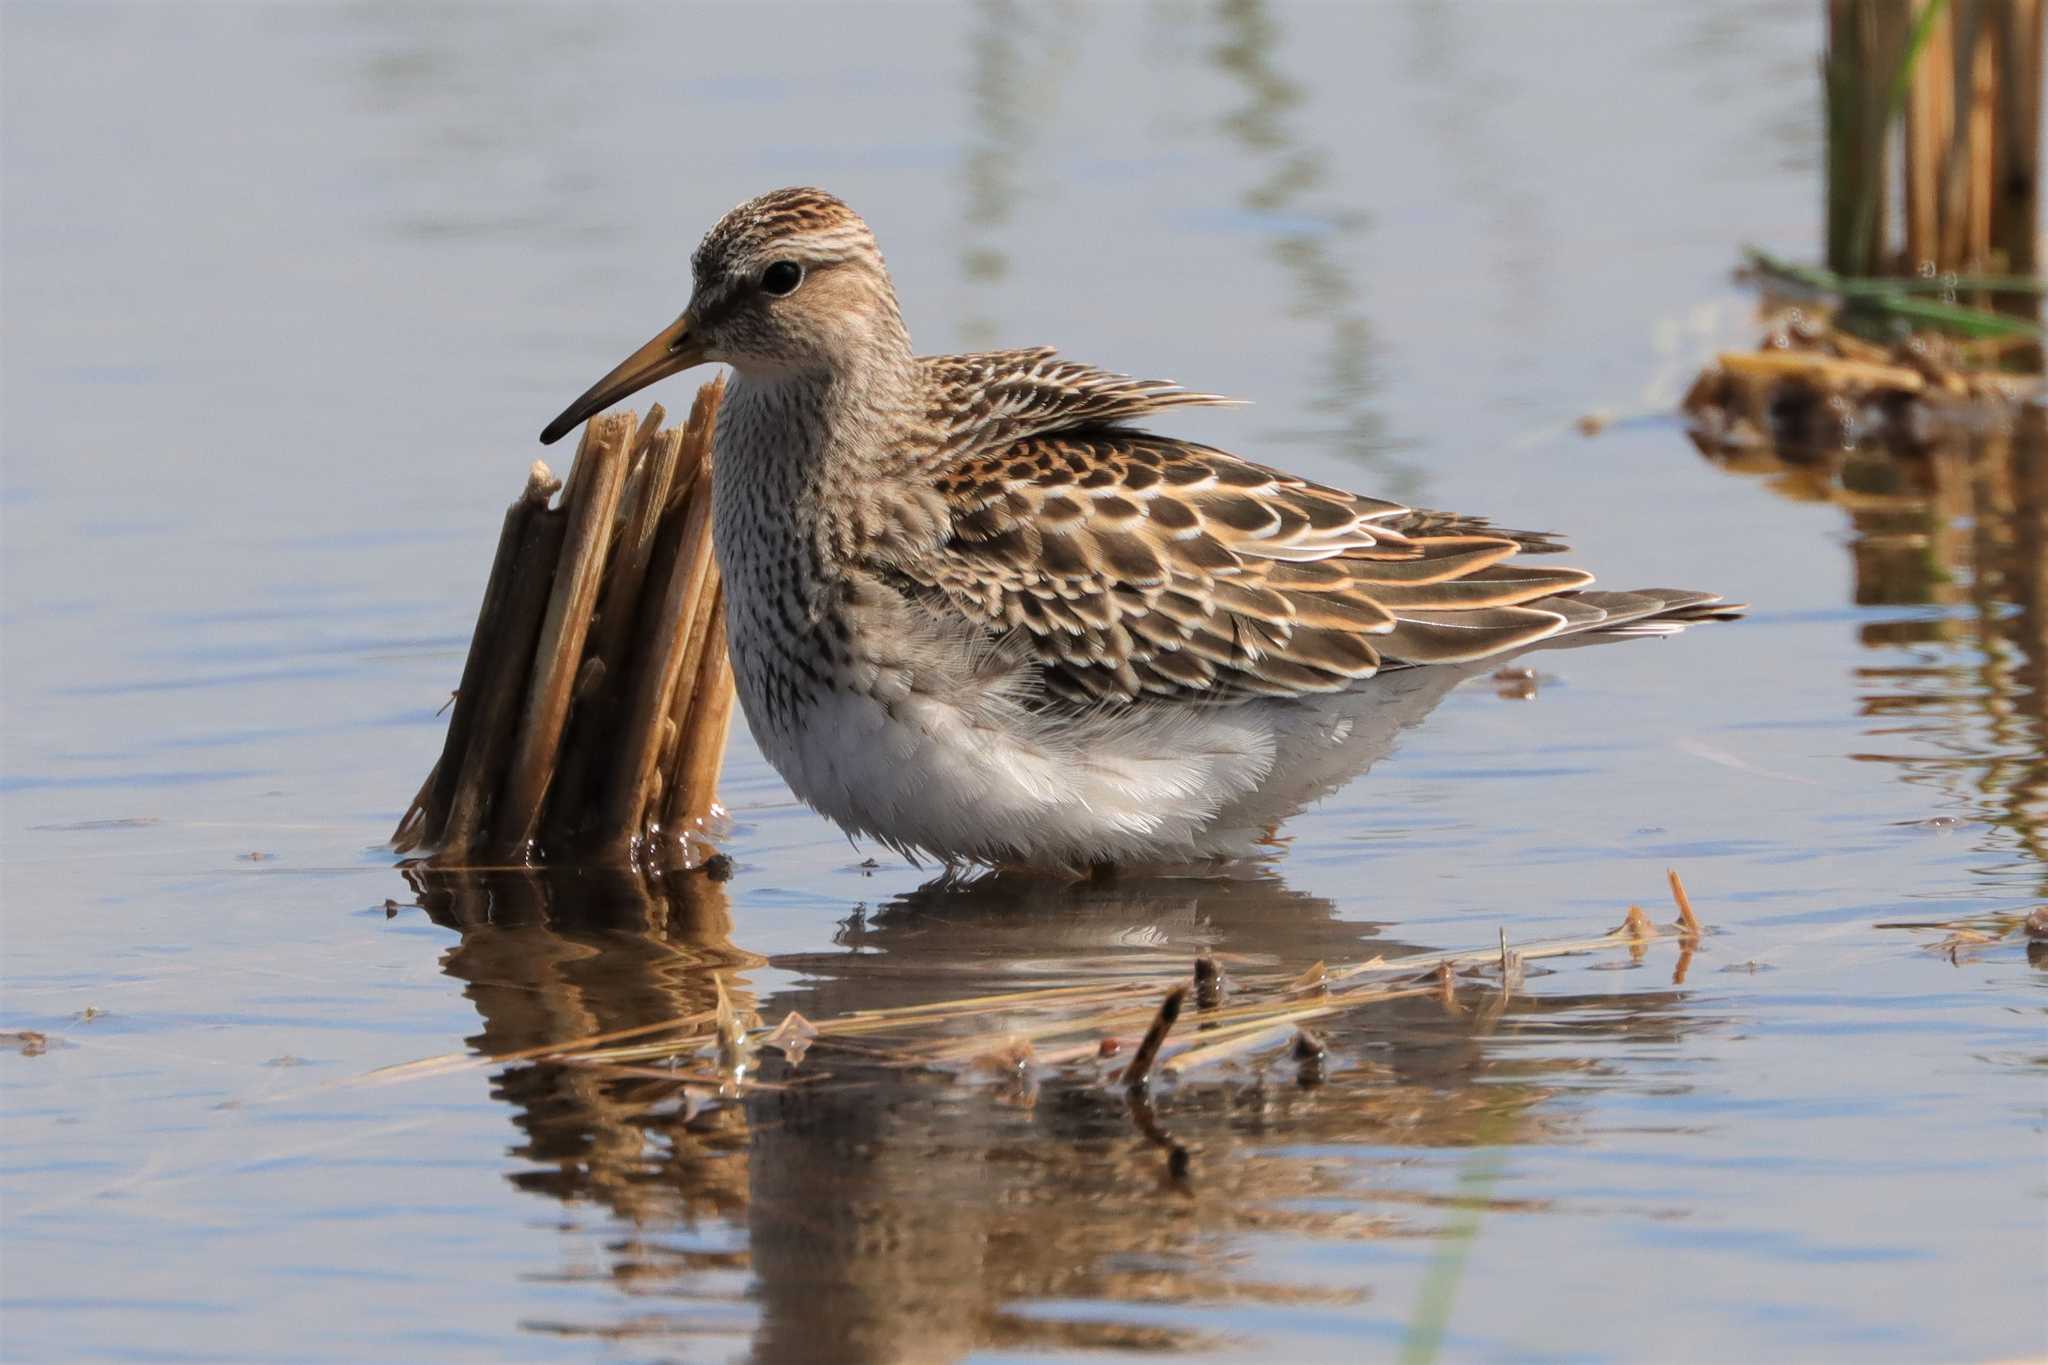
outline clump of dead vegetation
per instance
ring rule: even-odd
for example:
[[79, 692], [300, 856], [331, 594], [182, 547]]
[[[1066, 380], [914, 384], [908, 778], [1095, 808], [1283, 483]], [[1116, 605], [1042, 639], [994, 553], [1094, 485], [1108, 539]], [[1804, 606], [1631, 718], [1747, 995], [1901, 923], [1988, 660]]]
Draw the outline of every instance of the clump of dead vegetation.
[[794, 1010], [771, 1022], [732, 1000], [720, 980], [710, 1005], [678, 1016], [508, 1052], [446, 1054], [368, 1073], [358, 1083], [393, 1083], [456, 1070], [531, 1062], [586, 1069], [598, 1077], [660, 1083], [641, 1100], [674, 1107], [688, 1119], [754, 1092], [833, 1085], [835, 1060], [988, 1085], [1003, 1104], [1034, 1105], [1045, 1084], [1122, 1091], [1135, 1131], [1165, 1152], [1170, 1180], [1188, 1179], [1195, 1156], [1172, 1136], [1157, 1103], [1164, 1087], [1262, 1079], [1276, 1071], [1304, 1089], [1321, 1085], [1333, 1069], [1364, 1062], [1332, 1056], [1323, 1027], [1354, 1013], [1403, 1001], [1426, 1001], [1476, 1026], [1498, 1018], [1521, 991], [1531, 963], [1551, 958], [1616, 953], [1640, 964], [1654, 946], [1669, 942], [1678, 950], [1672, 980], [1681, 983], [1705, 932], [1675, 871], [1669, 881], [1678, 918], [1661, 925], [1632, 905], [1619, 925], [1589, 937], [1510, 944], [1505, 931], [1488, 947], [1312, 965], [1304, 971], [1263, 970], [1255, 963], [1204, 953], [1179, 976], [1154, 973], [1050, 984], [891, 1008], [863, 1009], [813, 1021]]
[[1681, 404], [1692, 436], [1708, 455], [1737, 456], [1750, 451], [1817, 452], [1875, 446], [1907, 454], [2006, 427], [2020, 403], [2045, 395], [2042, 376], [2000, 368], [2003, 360], [2037, 347], [2039, 332], [1996, 316], [1995, 334], [1973, 337], [1936, 330], [1912, 330], [1882, 342], [1846, 324], [1839, 305], [1816, 297], [1795, 303], [1779, 299], [1768, 314], [1758, 350], [1721, 352], [1696, 380]]
[[426, 851], [438, 865], [522, 864], [551, 857], [590, 862], [689, 863], [703, 850], [697, 839], [710, 820], [734, 697], [711, 529], [711, 448], [723, 380], [701, 387], [686, 424], [666, 428], [660, 404], [640, 420], [628, 410], [587, 423], [566, 483], [536, 461], [523, 491], [507, 511], [441, 755], [391, 838], [397, 852]]
[[2048, 903], [2027, 910], [1989, 911], [1946, 920], [1889, 922], [1876, 926], [1882, 929], [1904, 930], [1924, 937], [1926, 950], [1959, 966], [1993, 948], [2024, 943], [2028, 960], [2036, 965], [2048, 965]]
[[1782, 455], [1870, 444], [1904, 452], [1978, 435], [2009, 420], [2014, 404], [2041, 395], [2043, 283], [2038, 273], [2044, 7], [2030, 0], [1871, 0], [1828, 4], [1823, 87], [1826, 146], [1824, 267], [1801, 265], [1750, 247], [1745, 271], [1765, 295], [1766, 332], [1756, 352], [1723, 352], [1698, 379], [1683, 405], [1696, 439], [1710, 456], [1773, 448]]

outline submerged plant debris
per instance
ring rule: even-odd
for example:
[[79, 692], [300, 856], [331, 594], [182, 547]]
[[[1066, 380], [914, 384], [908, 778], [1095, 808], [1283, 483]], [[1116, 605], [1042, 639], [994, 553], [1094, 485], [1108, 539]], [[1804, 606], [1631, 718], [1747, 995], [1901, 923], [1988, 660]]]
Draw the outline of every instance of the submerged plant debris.
[[1925, 950], [1959, 965], [1980, 955], [1982, 951], [1998, 945], [2016, 946], [2023, 943], [2030, 962], [2048, 961], [2048, 904], [2026, 910], [1993, 911], [1940, 920], [1884, 922], [1876, 928], [1907, 931], [1926, 938]]
[[[1633, 904], [1619, 925], [1589, 937], [1510, 944], [1503, 928], [1492, 946], [1315, 965], [1305, 972], [1262, 970], [1249, 960], [1234, 963], [1226, 1001], [1219, 955], [1204, 952], [1178, 970], [1149, 970], [1048, 983], [897, 1007], [858, 1009], [814, 1021], [793, 1009], [771, 1024], [735, 1002], [722, 976], [713, 973], [711, 1007], [659, 1020], [512, 1051], [444, 1054], [366, 1073], [355, 1085], [399, 1082], [458, 1069], [528, 1063], [562, 1066], [653, 1083], [639, 1091], [639, 1103], [697, 1118], [755, 1092], [835, 1086], [840, 1064], [855, 1063], [870, 1085], [873, 1068], [988, 1088], [998, 1102], [1031, 1108], [1049, 1091], [1123, 1091], [1132, 1126], [1142, 1139], [1166, 1151], [1169, 1179], [1183, 1181], [1198, 1165], [1198, 1155], [1172, 1136], [1165, 1118], [1179, 1098], [1214, 1086], [1262, 1085], [1274, 1076], [1312, 1087], [1341, 1072], [1372, 1073], [1371, 1059], [1340, 1052], [1323, 1025], [1393, 1002], [1434, 1000], [1445, 1016], [1487, 1026], [1524, 987], [1531, 961], [1619, 953], [1638, 965], [1654, 945], [1669, 942], [1679, 950], [1678, 982], [1705, 932], [1676, 871], [1668, 876], [1677, 919], [1661, 924]], [[1178, 1029], [1186, 1005], [1198, 1023]]]
[[1968, 437], [2009, 423], [2017, 405], [2047, 393], [2040, 376], [1996, 369], [1998, 358], [2033, 342], [2024, 334], [1969, 340], [1930, 331], [1913, 333], [1889, 343], [1874, 342], [1843, 327], [1834, 311], [1819, 303], [1773, 307], [1756, 351], [1724, 351], [1701, 373], [1682, 402], [1690, 434], [1705, 454], [1735, 454], [1754, 449], [1813, 452], [1871, 444], [1911, 451], [1946, 438]]

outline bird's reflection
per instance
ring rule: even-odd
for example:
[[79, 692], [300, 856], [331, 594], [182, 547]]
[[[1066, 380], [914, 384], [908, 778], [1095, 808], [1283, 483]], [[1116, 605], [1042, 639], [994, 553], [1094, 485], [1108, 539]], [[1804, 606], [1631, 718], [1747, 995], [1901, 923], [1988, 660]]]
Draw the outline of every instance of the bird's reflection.
[[1862, 623], [1860, 641], [1877, 653], [1856, 672], [1871, 749], [1854, 757], [1894, 768], [1904, 780], [1933, 789], [1948, 820], [1986, 824], [1993, 832], [1984, 845], [2002, 861], [1977, 873], [2022, 895], [2048, 893], [2048, 410], [2030, 404], [2012, 418], [1906, 450], [1819, 440], [1803, 409], [1786, 409], [1786, 424], [1768, 445], [1728, 448], [1696, 433], [1701, 453], [1731, 472], [1758, 478], [1776, 494], [1800, 501], [1833, 501], [1848, 513], [1855, 605], [1919, 608]]
[[[739, 1334], [757, 1361], [943, 1361], [977, 1348], [1199, 1348], [1199, 1335], [1119, 1304], [1356, 1301], [1372, 1289], [1261, 1281], [1242, 1264], [1240, 1238], [1257, 1233], [1312, 1239], [1427, 1235], [1441, 1226], [1450, 1194], [1415, 1187], [1380, 1148], [1545, 1143], [1572, 1131], [1575, 1111], [1559, 1088], [1584, 1086], [1609, 1066], [1607, 1043], [1675, 1038], [1688, 1026], [1680, 992], [1519, 995], [1491, 1008], [1477, 984], [1455, 1001], [1401, 999], [1330, 1020], [1320, 1083], [1307, 1085], [1291, 1061], [1182, 1080], [1160, 1093], [1158, 1116], [1194, 1152], [1190, 1179], [1174, 1183], [1114, 1086], [1048, 1069], [1035, 1093], [903, 1064], [895, 1055], [825, 1039], [794, 1069], [772, 1056], [744, 1097], [701, 1105], [658, 1068], [509, 1060], [491, 1079], [517, 1130], [508, 1180], [606, 1225], [603, 1279], [622, 1295], [615, 1321], [528, 1324], [552, 1332], [653, 1336], [666, 1351], [729, 1353]], [[1230, 970], [1286, 970], [1417, 950], [1264, 872], [1096, 883], [938, 882], [845, 920], [833, 951], [763, 959], [736, 945], [729, 887], [703, 871], [646, 881], [629, 874], [463, 874], [414, 868], [408, 874], [428, 915], [461, 936], [444, 961], [482, 1017], [471, 1046], [494, 1056], [531, 1051], [715, 1009], [720, 994], [771, 1023], [793, 1009], [820, 1019], [1061, 982], [1146, 974], [1211, 953]], [[1001, 1037], [1001, 1017], [952, 1024]], [[1092, 1306], [1068, 1317], [1049, 1309], [1061, 1302]]]

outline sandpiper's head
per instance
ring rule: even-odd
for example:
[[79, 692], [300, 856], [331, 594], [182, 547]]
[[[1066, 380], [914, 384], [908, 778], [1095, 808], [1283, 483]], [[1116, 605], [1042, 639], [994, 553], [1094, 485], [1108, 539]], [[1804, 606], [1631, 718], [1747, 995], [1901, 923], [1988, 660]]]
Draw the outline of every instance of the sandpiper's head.
[[541, 442], [550, 444], [582, 421], [658, 379], [704, 362], [729, 363], [743, 374], [764, 376], [803, 372], [830, 373], [908, 353], [908, 342], [883, 258], [867, 225], [840, 199], [811, 187], [772, 191], [733, 208], [705, 236], [693, 256], [694, 290], [683, 316], [594, 385], [542, 431]]

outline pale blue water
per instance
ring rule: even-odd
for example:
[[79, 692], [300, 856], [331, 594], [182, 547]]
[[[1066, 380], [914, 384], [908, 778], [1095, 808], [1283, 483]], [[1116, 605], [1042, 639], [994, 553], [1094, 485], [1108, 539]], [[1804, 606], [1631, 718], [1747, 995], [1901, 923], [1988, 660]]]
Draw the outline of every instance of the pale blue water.
[[[1746, 337], [1748, 300], [1728, 279], [1744, 240], [1810, 256], [1818, 234], [1817, 6], [1227, 5], [828, 7], [7, 5], [4, 22], [4, 457], [0, 581], [0, 1029], [46, 1032], [46, 1053], [0, 1056], [0, 1340], [9, 1359], [1018, 1359], [1160, 1346], [1211, 1358], [1345, 1360], [1398, 1354], [1459, 1246], [1443, 1358], [1982, 1359], [2047, 1352], [2043, 978], [2016, 937], [1945, 954], [1884, 922], [2023, 910], [2043, 898], [2042, 605], [1987, 569], [2039, 542], [2039, 456], [1931, 549], [1927, 592], [1871, 593], [1856, 564], [1916, 550], [1700, 460], [1669, 413], [1703, 355]], [[1546, 658], [1533, 702], [1462, 690], [1387, 765], [1291, 825], [1286, 854], [1250, 878], [1040, 893], [936, 889], [797, 808], [742, 732], [727, 761], [735, 878], [684, 886], [656, 911], [603, 883], [421, 909], [381, 844], [435, 752], [500, 515], [553, 412], [677, 311], [695, 238], [731, 202], [807, 180], [841, 193], [874, 223], [925, 348], [1032, 343], [1255, 400], [1167, 425], [1318, 478], [1563, 531], [1606, 582], [1708, 586], [1756, 604], [1746, 624]], [[1715, 933], [1676, 984], [1673, 957], [1563, 959], [1492, 1023], [1418, 1002], [1332, 1027], [1332, 1083], [1183, 1086], [1161, 1113], [1197, 1150], [1195, 1195], [1167, 1197], [1115, 1094], [1054, 1086], [1020, 1110], [978, 1085], [888, 1076], [798, 1103], [766, 1098], [683, 1125], [577, 1073], [488, 1065], [377, 1087], [340, 1085], [374, 1068], [476, 1046], [492, 1053], [663, 1017], [703, 1001], [715, 968], [771, 1019], [970, 994], [1049, 972], [1222, 949], [1284, 964], [1600, 931], [1676, 865]], [[1570, 424], [1597, 407], [1623, 417], [1591, 441]]]

